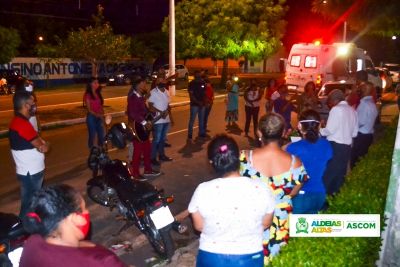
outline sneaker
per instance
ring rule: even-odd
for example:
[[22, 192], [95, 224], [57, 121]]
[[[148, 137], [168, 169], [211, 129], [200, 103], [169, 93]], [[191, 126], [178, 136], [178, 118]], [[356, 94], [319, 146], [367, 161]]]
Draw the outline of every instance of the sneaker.
[[161, 155], [163, 156], [159, 156], [159, 160], [162, 161], [172, 161], [173, 159], [165, 155]]
[[152, 165], [156, 166], [160, 166], [161, 165], [159, 161], [156, 160], [158, 159], [152, 159], [151, 162]]
[[139, 176], [134, 176], [133, 179], [137, 181], [144, 182], [148, 180], [148, 179], [142, 176], [143, 175], [137, 175]]
[[152, 177], [156, 177], [161, 175], [161, 173], [162, 172], [153, 170], [149, 172], [144, 172], [143, 175], [145, 177], [147, 176]]

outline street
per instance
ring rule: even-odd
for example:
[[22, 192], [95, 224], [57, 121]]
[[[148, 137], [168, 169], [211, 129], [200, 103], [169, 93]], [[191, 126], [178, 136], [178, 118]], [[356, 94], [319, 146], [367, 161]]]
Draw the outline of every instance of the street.
[[[173, 146], [167, 149], [167, 155], [173, 158], [173, 161], [162, 164], [161, 169], [163, 175], [150, 181], [155, 185], [165, 189], [165, 193], [175, 195], [175, 202], [170, 206], [174, 215], [178, 214], [186, 209], [191, 196], [196, 186], [203, 181], [209, 180], [213, 175], [206, 159], [206, 142], [194, 139], [192, 144], [186, 143], [188, 115], [188, 106], [174, 108], [173, 113], [176, 123], [169, 132], [168, 140]], [[45, 183], [49, 184], [62, 182], [72, 185], [84, 194], [86, 182], [91, 176], [86, 164], [88, 153], [87, 144], [87, 131], [85, 123], [68, 127], [50, 130], [43, 132], [43, 138], [51, 143], [51, 151], [46, 156], [46, 172]], [[114, 244], [129, 240], [137, 248], [121, 256], [127, 263], [136, 266], [146, 266], [145, 259], [155, 256], [147, 242], [137, 238], [139, 231], [133, 227], [116, 237], [112, 236], [124, 223], [115, 219], [116, 211], [111, 212], [107, 209], [87, 200], [88, 207], [91, 213], [93, 229], [93, 240], [108, 247]], [[19, 185], [15, 177], [14, 164], [9, 151], [8, 139], [4, 138], [0, 140], [0, 167], [1, 171], [0, 184], [0, 203], [2, 212], [12, 212], [17, 213], [19, 209]], [[216, 100], [209, 121], [210, 136], [225, 131], [224, 117], [225, 113], [225, 103], [221, 100]], [[240, 136], [242, 130], [234, 128], [228, 131], [238, 140], [242, 148], [249, 147], [249, 139]], [[186, 245], [195, 238], [191, 230], [189, 235], [180, 236], [174, 233], [173, 236], [180, 246]], [[111, 158], [127, 159], [127, 149], [120, 151], [112, 150]], [[240, 126], [244, 121], [244, 113], [241, 109], [240, 116]], [[197, 127], [194, 131], [194, 138], [197, 133]], [[191, 223], [186, 219], [187, 224]]]
[[[128, 264], [139, 267], [144, 266], [149, 266], [148, 260], [153, 258], [157, 261], [156, 255], [146, 240], [134, 226], [117, 236], [113, 236], [124, 223], [116, 219], [117, 211], [110, 212], [107, 208], [98, 205], [87, 199], [85, 191], [86, 183], [91, 174], [86, 164], [87, 157], [89, 152], [87, 148], [87, 131], [85, 123], [67, 127], [48, 130], [42, 132], [43, 138], [51, 143], [51, 150], [46, 156], [46, 171], [45, 184], [60, 183], [66, 183], [72, 185], [84, 194], [91, 214], [92, 228], [92, 240], [107, 247], [117, 244], [121, 244], [127, 241], [132, 243], [132, 248], [119, 250], [115, 252]], [[161, 167], [162, 175], [149, 181], [155, 185], [164, 189], [167, 195], [171, 194], [175, 196], [175, 201], [171, 206], [171, 210], [174, 215], [182, 215], [187, 206], [193, 192], [198, 184], [214, 177], [206, 159], [207, 141], [194, 140], [192, 144], [186, 142], [189, 106], [181, 106], [173, 109], [175, 124], [170, 130], [168, 140], [173, 146], [167, 149], [167, 155], [173, 158], [172, 162], [163, 163]], [[0, 143], [0, 199], [1, 211], [17, 213], [19, 209], [19, 184], [15, 177], [14, 163], [11, 157], [7, 138], [1, 138]], [[222, 99], [216, 100], [209, 120], [209, 127], [211, 136], [225, 131], [235, 137], [241, 148], [246, 149], [254, 144], [254, 139], [244, 137], [242, 130], [244, 125], [244, 108], [243, 98], [240, 98], [239, 128], [226, 129], [224, 120], [225, 110], [225, 104]], [[190, 228], [188, 234], [182, 235], [173, 232], [173, 237], [178, 247], [186, 246], [197, 237]], [[389, 121], [397, 111], [397, 106], [392, 104], [384, 107], [382, 111], [382, 121]], [[112, 149], [111, 158], [127, 159], [127, 149], [119, 151]], [[68, 101], [74, 101], [82, 95], [76, 93], [69, 95]], [[49, 98], [47, 103], [66, 103], [65, 99], [61, 102], [57, 99]], [[108, 97], [112, 96], [117, 97], [120, 92], [112, 92]], [[186, 217], [183, 222], [190, 226], [190, 220]], [[125, 117], [115, 118], [113, 122], [120, 120], [125, 120]], [[263, 102], [259, 113], [264, 114]], [[198, 129], [193, 130], [195, 138]], [[126, 99], [121, 99], [122, 104]], [[40, 95], [45, 99], [44, 95]]]

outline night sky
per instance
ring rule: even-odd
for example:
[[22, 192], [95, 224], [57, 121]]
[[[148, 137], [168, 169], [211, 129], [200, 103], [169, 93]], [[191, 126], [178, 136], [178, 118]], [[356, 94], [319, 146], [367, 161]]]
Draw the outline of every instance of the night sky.
[[[91, 15], [96, 13], [96, 4], [101, 4], [105, 9], [105, 17], [111, 24], [115, 32], [130, 35], [147, 32], [160, 31], [162, 22], [168, 14], [169, 0], [0, 0], [0, 26], [13, 27], [18, 29], [23, 40], [20, 51], [24, 55], [29, 55], [39, 35], [49, 34], [44, 39], [49, 43], [55, 43], [54, 35], [64, 38], [69, 30], [92, 24]], [[333, 32], [329, 32], [330, 26], [334, 23], [325, 21], [319, 16], [311, 12], [311, 0], [287, 0], [289, 10], [285, 17], [288, 23], [283, 43], [289, 50], [293, 43], [302, 42], [311, 42], [324, 36], [324, 42], [340, 41], [342, 33], [341, 27]], [[362, 40], [358, 41], [367, 49], [372, 50], [370, 54], [374, 54], [374, 46], [380, 43], [367, 37], [368, 41]], [[349, 32], [349, 40], [353, 34]], [[381, 57], [381, 53], [375, 55]]]

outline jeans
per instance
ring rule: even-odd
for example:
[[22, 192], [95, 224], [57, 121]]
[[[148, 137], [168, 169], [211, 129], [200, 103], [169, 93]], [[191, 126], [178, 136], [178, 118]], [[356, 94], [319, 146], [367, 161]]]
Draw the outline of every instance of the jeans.
[[358, 132], [358, 134], [353, 140], [353, 144], [351, 154], [351, 156], [350, 165], [352, 169], [361, 157], [365, 156], [368, 152], [369, 147], [370, 147], [373, 142], [373, 134], [365, 134]]
[[332, 144], [333, 155], [331, 159], [328, 163], [323, 177], [323, 181], [325, 186], [326, 192], [329, 195], [333, 195], [339, 192], [340, 188], [344, 183], [348, 165], [350, 159], [351, 153], [351, 146], [330, 141], [331, 146]]
[[21, 206], [19, 215], [22, 219], [28, 211], [30, 204], [30, 203], [35, 192], [37, 192], [42, 187], [44, 178], [44, 170], [33, 175], [28, 172], [27, 175], [25, 175], [17, 174], [17, 177], [21, 184]]
[[198, 251], [196, 267], [255, 267], [262, 267], [264, 263], [264, 256], [262, 251], [256, 253], [250, 254], [238, 255], [224, 254], [220, 254], [208, 252], [201, 250]]
[[326, 194], [321, 192], [322, 193], [312, 192], [307, 192], [304, 194], [297, 194], [292, 200], [293, 210], [293, 214], [317, 214], [322, 208], [324, 204], [326, 198]]
[[205, 107], [204, 123], [204, 127], [206, 133], [207, 130], [208, 122], [208, 118], [212, 108], [212, 104], [210, 105]]
[[199, 136], [205, 136], [206, 134], [205, 127], [204, 127], [205, 107], [203, 106], [197, 106], [191, 105], [190, 108], [190, 115], [188, 127], [188, 138], [192, 138], [193, 132], [193, 127], [196, 116], [198, 116], [199, 130]]
[[160, 156], [164, 156], [165, 154], [165, 149], [164, 151], [166, 137], [169, 127], [169, 123], [157, 123], [153, 125], [153, 136], [151, 154], [151, 158], [156, 160], [157, 154]]
[[251, 107], [246, 105], [245, 108], [246, 117], [245, 124], [245, 133], [248, 134], [251, 121], [252, 118], [253, 120], [253, 126], [254, 134], [256, 135], [258, 127], [258, 116], [260, 108], [258, 107]]
[[98, 146], [102, 146], [104, 142], [104, 135], [103, 121], [102, 119], [97, 117], [90, 113], [88, 113], [87, 116], [86, 120], [88, 131], [88, 145], [89, 149], [93, 147], [94, 143], [95, 136], [97, 135]]

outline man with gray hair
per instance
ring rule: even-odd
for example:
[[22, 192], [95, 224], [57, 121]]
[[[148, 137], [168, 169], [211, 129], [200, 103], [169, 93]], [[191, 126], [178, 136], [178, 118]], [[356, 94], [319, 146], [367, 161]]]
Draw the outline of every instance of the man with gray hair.
[[377, 107], [375, 103], [374, 99], [372, 95], [375, 89], [374, 86], [371, 82], [365, 82], [360, 85], [361, 95], [361, 100], [359, 106], [357, 107], [358, 123], [358, 135], [354, 138], [351, 156], [351, 169], [359, 159], [359, 158], [367, 154], [369, 148], [373, 141], [374, 126], [378, 113]]
[[320, 132], [322, 136], [326, 136], [327, 140], [331, 143], [333, 151], [333, 156], [330, 161], [329, 161], [323, 178], [327, 194], [330, 195], [336, 194], [340, 189], [343, 184], [351, 154], [351, 147], [354, 137], [356, 137], [358, 132], [358, 120], [356, 111], [346, 102], [344, 93], [340, 89], [336, 89], [329, 93], [327, 101], [328, 106], [330, 109], [326, 127], [321, 129]]

